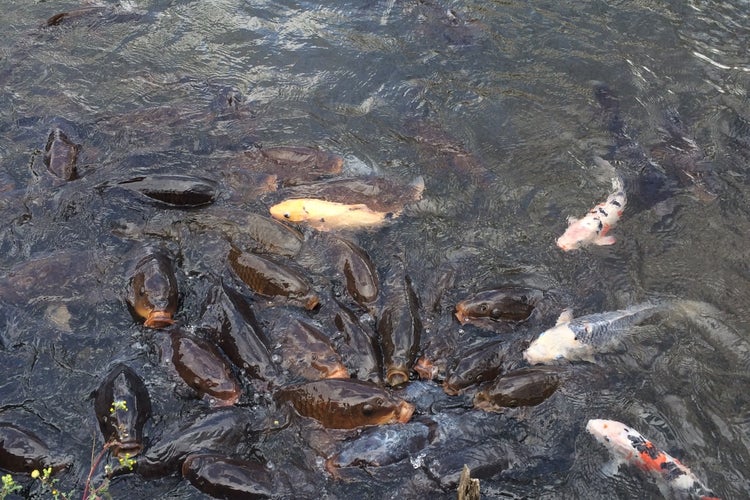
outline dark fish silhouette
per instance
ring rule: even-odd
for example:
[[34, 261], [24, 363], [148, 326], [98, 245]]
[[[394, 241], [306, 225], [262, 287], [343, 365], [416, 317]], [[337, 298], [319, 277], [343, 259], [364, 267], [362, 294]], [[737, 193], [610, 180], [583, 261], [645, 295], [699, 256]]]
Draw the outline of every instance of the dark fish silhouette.
[[95, 400], [95, 410], [102, 434], [106, 443], [111, 444], [112, 453], [116, 456], [126, 455], [135, 456], [143, 450], [143, 428], [151, 413], [151, 403], [147, 388], [138, 374], [125, 364], [118, 364], [110, 372], [96, 391]]

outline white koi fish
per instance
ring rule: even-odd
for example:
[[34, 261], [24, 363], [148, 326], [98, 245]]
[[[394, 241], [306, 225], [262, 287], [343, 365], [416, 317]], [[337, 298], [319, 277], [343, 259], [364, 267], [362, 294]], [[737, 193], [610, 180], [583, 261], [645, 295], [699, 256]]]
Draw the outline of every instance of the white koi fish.
[[571, 310], [565, 310], [558, 319], [556, 325], [540, 334], [538, 338], [534, 340], [524, 352], [524, 358], [531, 364], [548, 364], [560, 359], [573, 360], [593, 360], [593, 355], [598, 349], [616, 340], [618, 334], [637, 324], [666, 309], [667, 303], [650, 303], [646, 302], [632, 306], [626, 309], [588, 315], [573, 319]]
[[608, 235], [609, 230], [616, 225], [624, 210], [627, 202], [627, 198], [622, 179], [618, 175], [612, 180], [613, 191], [604, 202], [597, 205], [581, 219], [568, 218], [569, 225], [563, 235], [558, 238], [556, 245], [565, 251], [575, 250], [590, 244], [599, 245], [611, 245], [615, 243], [615, 238]]
[[652, 475], [658, 482], [659, 487], [666, 498], [685, 498], [705, 500], [718, 500], [717, 496], [705, 486], [701, 482], [688, 468], [675, 458], [657, 448], [654, 444], [637, 431], [622, 423], [614, 420], [593, 419], [588, 421], [586, 428], [598, 442], [605, 446], [613, 456], [618, 467], [623, 463], [629, 463]]

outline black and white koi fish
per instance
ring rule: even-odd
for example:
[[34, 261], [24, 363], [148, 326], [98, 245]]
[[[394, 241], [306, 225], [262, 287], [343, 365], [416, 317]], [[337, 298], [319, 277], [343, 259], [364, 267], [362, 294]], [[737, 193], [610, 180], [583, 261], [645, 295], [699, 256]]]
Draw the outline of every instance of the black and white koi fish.
[[622, 215], [627, 202], [627, 198], [622, 180], [618, 175], [612, 181], [613, 191], [604, 202], [597, 205], [592, 209], [581, 219], [568, 218], [569, 225], [563, 235], [558, 238], [556, 245], [565, 251], [575, 250], [590, 244], [599, 245], [611, 245], [615, 243], [615, 238], [608, 235], [609, 230], [616, 225]]
[[654, 444], [633, 428], [615, 420], [593, 419], [588, 421], [586, 428], [598, 442], [605, 446], [614, 457], [617, 467], [623, 463], [631, 464], [650, 474], [658, 481], [658, 486], [666, 498], [684, 498], [706, 500], [718, 500], [717, 496], [710, 490], [684, 465], [678, 460], [658, 448]]
[[560, 359], [573, 360], [593, 360], [593, 355], [598, 349], [612, 342], [618, 334], [666, 309], [667, 303], [658, 303], [644, 302], [630, 307], [626, 309], [592, 314], [573, 319], [571, 310], [565, 310], [559, 317], [555, 326], [539, 335], [524, 352], [524, 358], [531, 364], [548, 364]]

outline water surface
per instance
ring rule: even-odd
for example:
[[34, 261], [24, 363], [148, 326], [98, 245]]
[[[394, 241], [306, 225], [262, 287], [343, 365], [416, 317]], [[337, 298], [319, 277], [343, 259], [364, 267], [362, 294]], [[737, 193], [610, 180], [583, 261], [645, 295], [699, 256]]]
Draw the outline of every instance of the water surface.
[[[104, 10], [45, 27], [50, 16], [82, 5], [65, 2], [20, 3], [0, 0], [0, 275], [45, 257], [60, 265], [51, 276], [28, 270], [32, 284], [0, 302], [0, 419], [27, 426], [76, 459], [75, 467], [61, 478], [63, 490], [81, 489], [89, 468], [92, 444], [101, 445], [90, 395], [115, 361], [127, 361], [146, 379], [156, 412], [148, 430], [154, 440], [170, 422], [189, 418], [203, 403], [174, 395], [175, 382], [158, 362], [158, 334], [136, 325], [123, 303], [127, 264], [147, 245], [162, 244], [177, 254], [183, 298], [179, 321], [188, 327], [198, 322], [211, 278], [222, 273], [224, 250], [210, 230], [194, 230], [184, 223], [231, 207], [265, 214], [266, 206], [256, 197], [220, 201], [203, 211], [165, 210], [102, 186], [139, 175], [170, 172], [223, 180], [227, 156], [258, 145], [309, 145], [344, 155], [347, 175], [379, 174], [408, 183], [417, 176], [425, 178], [425, 198], [389, 226], [355, 235], [383, 273], [396, 252], [403, 256], [422, 301], [428, 339], [449, 338], [457, 349], [492, 334], [451, 320], [452, 306], [471, 291], [526, 279], [555, 290], [577, 314], [620, 308], [648, 298], [680, 298], [708, 302], [723, 312], [719, 321], [662, 321], [640, 329], [618, 351], [572, 367], [563, 389], [539, 407], [496, 414], [464, 409], [422, 410], [443, 432], [427, 453], [343, 483], [327, 476], [316, 446], [290, 431], [257, 444], [259, 454], [292, 476], [299, 498], [452, 498], [452, 483], [464, 462], [474, 466], [487, 498], [642, 498], [659, 494], [654, 482], [630, 468], [613, 477], [601, 471], [607, 455], [583, 430], [588, 418], [610, 418], [626, 422], [679, 458], [722, 498], [747, 498], [750, 422], [749, 372], [750, 271], [748, 267], [750, 126], [747, 1], [538, 2], [420, 1], [325, 2], [137, 1], [101, 4]], [[563, 254], [554, 244], [570, 216], [580, 217], [607, 194], [610, 183], [594, 166], [594, 155], [618, 157], [592, 94], [594, 81], [606, 82], [621, 101], [621, 116], [644, 151], [663, 139], [664, 112], [675, 109], [720, 181], [717, 200], [706, 204], [685, 188], [646, 210], [628, 211], [615, 231], [616, 245]], [[52, 183], [40, 158], [51, 127], [64, 126], [83, 147], [79, 160], [80, 180]], [[149, 482], [131, 473], [110, 486], [115, 499], [140, 491], [156, 498], [203, 498], [177, 475]], [[509, 338], [530, 340], [537, 332], [520, 329]]]

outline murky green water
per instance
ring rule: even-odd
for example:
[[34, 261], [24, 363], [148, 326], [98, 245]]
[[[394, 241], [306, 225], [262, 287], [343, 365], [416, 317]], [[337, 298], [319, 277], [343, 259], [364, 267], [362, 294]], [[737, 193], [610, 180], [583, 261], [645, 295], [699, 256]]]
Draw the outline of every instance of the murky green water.
[[[155, 443], [174, 422], [188, 421], [206, 405], [175, 392], [180, 383], [158, 359], [159, 334], [135, 324], [123, 300], [128, 264], [148, 246], [163, 245], [177, 255], [182, 298], [178, 321], [187, 328], [197, 325], [214, 277], [222, 274], [226, 257], [219, 233], [199, 221], [238, 209], [266, 214], [263, 199], [222, 197], [208, 208], [185, 211], [161, 208], [104, 186], [139, 175], [179, 172], [224, 181], [226, 157], [257, 145], [309, 145], [344, 155], [346, 175], [378, 174], [407, 183], [419, 175], [425, 179], [424, 199], [391, 224], [354, 236], [383, 273], [395, 254], [402, 254], [423, 304], [424, 349], [455, 342], [456, 351], [492, 333], [454, 322], [451, 307], [473, 291], [523, 279], [554, 290], [578, 314], [621, 308], [648, 298], [681, 298], [708, 302], [723, 312], [721, 321], [662, 321], [639, 329], [614, 352], [570, 367], [563, 388], [541, 406], [498, 414], [418, 405], [421, 413], [437, 422], [440, 438], [410, 460], [336, 481], [322, 467], [321, 450], [335, 449], [337, 436], [317, 431], [312, 439], [294, 425], [255, 444], [257, 453], [284, 473], [297, 498], [452, 498], [453, 483], [464, 462], [476, 469], [486, 498], [644, 498], [660, 494], [654, 482], [631, 467], [612, 477], [601, 471], [608, 455], [583, 429], [589, 418], [611, 418], [631, 425], [685, 463], [722, 499], [749, 496], [750, 371], [747, 167], [750, 156], [748, 2], [473, 2], [317, 2], [143, 1], [101, 4], [107, 8], [46, 28], [49, 16], [81, 6], [65, 2], [2, 2], [0, 8], [0, 274], [18, 273], [24, 263], [49, 258], [55, 271], [46, 276], [35, 263], [25, 271], [28, 280], [0, 303], [0, 420], [24, 426], [74, 458], [75, 466], [60, 477], [62, 489], [82, 492], [93, 446], [98, 450], [101, 440], [90, 395], [116, 361], [128, 362], [145, 378], [155, 409], [146, 434]], [[581, 216], [608, 193], [609, 179], [599, 176], [592, 157], [611, 153], [612, 135], [602, 120], [592, 90], [594, 81], [605, 81], [620, 99], [621, 116], [644, 151], [663, 140], [664, 111], [675, 108], [719, 179], [718, 199], [706, 204], [685, 187], [646, 210], [629, 210], [613, 231], [617, 244], [565, 254], [554, 245], [569, 216]], [[53, 182], [40, 159], [52, 125], [64, 126], [82, 146], [78, 181]], [[111, 483], [113, 497], [203, 498], [179, 473], [150, 482], [130, 473]], [[519, 327], [508, 339], [529, 340], [539, 332]], [[236, 110], [227, 104], [228, 89], [244, 96]]]

